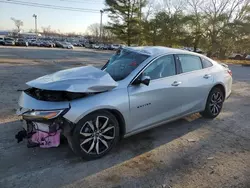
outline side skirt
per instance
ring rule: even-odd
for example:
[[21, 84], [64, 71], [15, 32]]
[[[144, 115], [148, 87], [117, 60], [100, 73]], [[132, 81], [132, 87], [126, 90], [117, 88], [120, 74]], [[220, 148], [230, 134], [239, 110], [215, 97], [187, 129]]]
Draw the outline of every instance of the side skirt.
[[135, 130], [131, 132], [125, 134], [124, 137], [125, 138], [126, 138], [133, 135], [140, 133], [153, 128], [160, 126], [164, 124], [169, 123], [182, 118], [192, 114], [200, 112], [201, 111], [194, 111], [190, 113], [189, 113], [176, 117], [166, 120], [165, 121], [154, 124], [151, 125], [146, 127]]

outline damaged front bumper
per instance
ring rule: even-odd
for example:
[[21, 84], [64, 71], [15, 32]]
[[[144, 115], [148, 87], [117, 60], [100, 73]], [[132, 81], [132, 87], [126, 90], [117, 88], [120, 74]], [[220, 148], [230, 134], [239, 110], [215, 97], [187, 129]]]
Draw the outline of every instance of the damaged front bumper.
[[23, 122], [23, 130], [18, 132], [15, 136], [19, 144], [23, 139], [27, 139], [27, 146], [30, 147], [34, 147], [39, 146], [43, 148], [58, 147], [60, 144], [60, 137], [62, 129], [62, 125], [65, 123], [61, 120], [57, 119], [52, 122], [43, 122], [26, 120], [22, 120]]
[[18, 102], [19, 105], [22, 109], [19, 111], [16, 112], [23, 112], [26, 110], [49, 110], [62, 109], [66, 109], [70, 108], [70, 104], [69, 101], [54, 102], [50, 101], [45, 101], [36, 99], [32, 97], [23, 91], [22, 92]]
[[28, 95], [24, 92], [22, 92], [19, 101], [20, 108], [17, 110], [16, 114], [20, 116], [23, 122], [23, 130], [18, 132], [16, 136], [17, 141], [20, 142], [26, 137], [28, 141], [27, 146], [30, 147], [34, 147], [39, 146], [44, 148], [55, 147], [60, 145], [60, 134], [68, 135], [65, 130], [69, 130], [68, 127], [72, 127], [72, 123], [65, 119], [63, 115], [67, 113], [70, 108], [69, 102], [59, 102], [41, 101], [33, 98]]

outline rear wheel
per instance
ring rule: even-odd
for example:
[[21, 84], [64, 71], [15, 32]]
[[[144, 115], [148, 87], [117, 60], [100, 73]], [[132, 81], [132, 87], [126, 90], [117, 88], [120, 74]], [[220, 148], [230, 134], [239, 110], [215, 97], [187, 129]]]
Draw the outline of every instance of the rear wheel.
[[117, 120], [115, 116], [111, 113], [107, 111], [99, 111], [86, 116], [78, 122], [73, 132], [73, 137], [69, 140], [69, 144], [74, 152], [85, 159], [90, 160], [99, 158], [105, 155], [115, 146], [119, 139], [119, 125]]
[[224, 95], [220, 88], [215, 88], [213, 89], [212, 89], [208, 97], [205, 110], [204, 111], [200, 113], [203, 117], [210, 118], [214, 118], [218, 116], [221, 111], [223, 105], [224, 99]]

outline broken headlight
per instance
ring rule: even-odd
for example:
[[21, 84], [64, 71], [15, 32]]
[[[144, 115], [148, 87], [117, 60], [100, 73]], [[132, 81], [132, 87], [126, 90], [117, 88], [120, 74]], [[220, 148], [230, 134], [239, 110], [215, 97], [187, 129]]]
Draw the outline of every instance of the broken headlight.
[[38, 119], [47, 120], [55, 118], [59, 116], [64, 110], [52, 110], [46, 111], [40, 110], [42, 111], [38, 110], [35, 110], [37, 111], [29, 111], [23, 114], [23, 118], [26, 119]]

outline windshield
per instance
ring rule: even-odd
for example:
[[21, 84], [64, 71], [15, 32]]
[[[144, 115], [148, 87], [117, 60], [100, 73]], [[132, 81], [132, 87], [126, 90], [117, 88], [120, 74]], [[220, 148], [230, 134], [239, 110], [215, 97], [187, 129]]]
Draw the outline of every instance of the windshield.
[[134, 52], [126, 49], [121, 49], [123, 50], [118, 50], [110, 59], [107, 65], [106, 66], [105, 71], [109, 73], [112, 78], [116, 81], [122, 80], [125, 78], [136, 68], [144, 61], [150, 56]]

